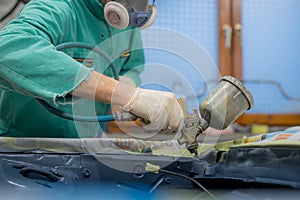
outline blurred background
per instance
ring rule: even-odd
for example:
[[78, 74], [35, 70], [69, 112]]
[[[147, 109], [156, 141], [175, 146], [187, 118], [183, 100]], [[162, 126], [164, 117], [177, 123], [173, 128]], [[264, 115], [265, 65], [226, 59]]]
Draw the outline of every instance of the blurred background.
[[[200, 63], [200, 74], [193, 71], [193, 66], [180, 55], [162, 53], [157, 51], [146, 50], [147, 63], [161, 63], [175, 69], [185, 76], [192, 87], [199, 103], [208, 94], [207, 89], [214, 88], [220, 76], [231, 75], [243, 81], [246, 87], [250, 90], [254, 97], [254, 107], [238, 120], [238, 124], [252, 127], [254, 132], [264, 132], [272, 130], [272, 127], [295, 126], [300, 124], [300, 96], [299, 89], [300, 83], [298, 79], [300, 72], [299, 48], [300, 44], [300, 1], [294, 0], [200, 0], [191, 0], [187, 1], [156, 1], [159, 12], [158, 17], [153, 27], [162, 28], [180, 32], [203, 48], [214, 63]], [[172, 80], [168, 77], [169, 82], [167, 84], [169, 89], [180, 95], [180, 91], [185, 91], [184, 97], [188, 96], [188, 89], [179, 89], [185, 84], [179, 83], [178, 79]], [[185, 46], [188, 50], [190, 44], [176, 40], [169, 40], [175, 48]], [[193, 57], [201, 57], [201, 52], [196, 52], [191, 48], [189, 54]], [[205, 78], [201, 72], [215, 66], [217, 70], [206, 71]], [[196, 102], [188, 102], [189, 107], [197, 107]], [[144, 73], [144, 80], [151, 79], [149, 73]], [[154, 37], [164, 43], [166, 39], [162, 37]], [[157, 72], [155, 76], [160, 76]]]

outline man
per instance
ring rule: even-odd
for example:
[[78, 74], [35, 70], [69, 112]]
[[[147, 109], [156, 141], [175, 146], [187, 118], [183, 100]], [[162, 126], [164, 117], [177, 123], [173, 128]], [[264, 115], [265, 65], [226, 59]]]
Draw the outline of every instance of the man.
[[[140, 84], [139, 75], [143, 68], [144, 56], [138, 28], [132, 26], [149, 26], [148, 21], [131, 19], [136, 9], [147, 5], [142, 11], [146, 11], [148, 7], [148, 1], [137, 0], [115, 1], [83, 0], [51, 0], [45, 1], [31, 0], [23, 9], [17, 18], [4, 27], [0, 34], [0, 85], [2, 89], [0, 99], [0, 135], [18, 137], [95, 137], [99, 131], [95, 123], [75, 122], [67, 120], [51, 114], [40, 106], [35, 99], [42, 99], [64, 111], [86, 113], [85, 105], [80, 109], [80, 105], [96, 101], [95, 107], [97, 115], [102, 115], [106, 113], [108, 104], [114, 104], [146, 120], [150, 123], [145, 125], [145, 129], [151, 131], [158, 131], [162, 130], [177, 131], [183, 127], [183, 113], [173, 93], [141, 89], [134, 86]], [[63, 52], [56, 50], [56, 46], [62, 43], [74, 41], [87, 43], [94, 46], [98, 46], [112, 58], [119, 74], [125, 82], [118, 81], [112, 78], [113, 74], [103, 59], [95, 62], [100, 66], [88, 67], [77, 61], [88, 60], [90, 54], [81, 49], [68, 49]], [[69, 100], [81, 97], [80, 102]], [[115, 15], [120, 11], [120, 16]], [[129, 26], [123, 26], [129, 23]]]

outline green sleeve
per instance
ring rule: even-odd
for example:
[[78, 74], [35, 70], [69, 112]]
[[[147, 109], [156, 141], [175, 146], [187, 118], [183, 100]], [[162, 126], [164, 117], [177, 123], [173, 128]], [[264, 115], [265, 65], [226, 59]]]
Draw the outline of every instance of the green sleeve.
[[130, 55], [123, 64], [120, 74], [128, 77], [131, 78], [138, 87], [141, 83], [141, 80], [140, 75], [144, 69], [145, 60], [143, 48], [139, 29], [135, 29], [131, 37], [130, 42]]
[[62, 42], [64, 33], [68, 28], [67, 26], [71, 24], [72, 17], [68, 14], [70, 9], [66, 2], [62, 2], [54, 0], [40, 3], [36, 1], [29, 3], [22, 11], [18, 18], [14, 20], [3, 29], [0, 33], [0, 87], [4, 89], [15, 91], [19, 93], [43, 99], [57, 104], [71, 91], [78, 86], [81, 82], [89, 77], [91, 70], [80, 64], [64, 53], [57, 51], [54, 45], [58, 44]]

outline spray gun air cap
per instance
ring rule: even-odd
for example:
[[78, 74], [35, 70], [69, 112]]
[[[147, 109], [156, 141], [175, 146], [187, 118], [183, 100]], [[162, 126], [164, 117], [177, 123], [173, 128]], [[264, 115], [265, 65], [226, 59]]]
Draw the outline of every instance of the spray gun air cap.
[[202, 101], [199, 107], [200, 112], [203, 119], [207, 121], [211, 127], [217, 129], [222, 130], [226, 128], [231, 124], [247, 110], [252, 109], [254, 102], [253, 97], [247, 88], [243, 85], [241, 81], [231, 76], [223, 76], [221, 80], [217, 87], [211, 92], [209, 96]]

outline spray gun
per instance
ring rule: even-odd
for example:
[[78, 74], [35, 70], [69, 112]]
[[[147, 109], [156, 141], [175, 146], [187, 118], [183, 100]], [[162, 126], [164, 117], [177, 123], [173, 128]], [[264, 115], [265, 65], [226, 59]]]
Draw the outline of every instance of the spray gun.
[[213, 90], [209, 96], [200, 103], [199, 107], [201, 118], [196, 108], [193, 109], [194, 114], [190, 115], [188, 114], [185, 102], [183, 99], [179, 99], [179, 102], [185, 114], [185, 124], [183, 129], [181, 133], [182, 134], [178, 141], [179, 145], [185, 144], [187, 149], [193, 154], [197, 155], [197, 150], [198, 146], [197, 137], [202, 133], [209, 127], [221, 130], [225, 129], [237, 119], [241, 115], [247, 110], [252, 109], [254, 101], [253, 97], [246, 87], [237, 79], [231, 76], [224, 76], [221, 80], [217, 87]]

